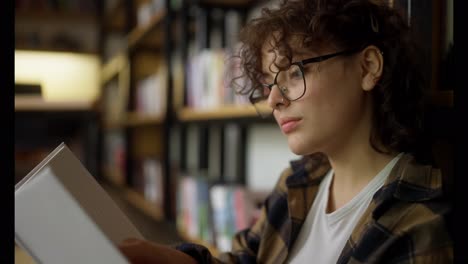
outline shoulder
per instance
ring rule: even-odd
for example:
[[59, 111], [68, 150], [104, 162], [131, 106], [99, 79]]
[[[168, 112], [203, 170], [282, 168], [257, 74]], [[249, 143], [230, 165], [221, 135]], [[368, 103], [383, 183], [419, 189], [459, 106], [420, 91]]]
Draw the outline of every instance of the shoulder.
[[444, 192], [443, 183], [443, 179], [440, 170], [430, 165], [426, 165], [416, 162], [411, 155], [405, 153], [392, 170], [386, 183], [379, 192], [375, 194], [374, 201], [377, 205], [373, 218], [382, 220], [387, 219], [389, 223], [386, 225], [402, 232], [426, 226], [430, 226], [436, 223], [445, 224], [441, 221], [451, 212], [452, 207], [448, 195]]
[[378, 205], [373, 212], [374, 228], [383, 230], [389, 237], [388, 241], [393, 256], [404, 259], [420, 258], [421, 262], [430, 256], [434, 257], [435, 255], [449, 259], [453, 257], [453, 241], [449, 226], [452, 209], [451, 201], [444, 191], [441, 171], [433, 166], [421, 164], [415, 161], [411, 155], [404, 155], [388, 177], [392, 177], [374, 198], [374, 202]]

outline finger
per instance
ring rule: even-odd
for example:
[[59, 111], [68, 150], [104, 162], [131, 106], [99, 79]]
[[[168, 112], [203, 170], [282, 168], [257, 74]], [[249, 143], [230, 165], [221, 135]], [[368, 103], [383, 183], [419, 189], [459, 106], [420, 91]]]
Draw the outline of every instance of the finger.
[[154, 250], [148, 242], [138, 239], [131, 238], [133, 239], [128, 239], [124, 241], [120, 244], [118, 246], [119, 249], [126, 258], [133, 264], [137, 264], [150, 263], [152, 254]]

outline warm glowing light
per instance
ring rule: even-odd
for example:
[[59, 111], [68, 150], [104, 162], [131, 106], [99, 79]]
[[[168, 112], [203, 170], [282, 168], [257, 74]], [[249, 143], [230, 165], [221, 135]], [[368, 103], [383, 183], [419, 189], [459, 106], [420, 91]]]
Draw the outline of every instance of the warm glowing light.
[[15, 83], [42, 84], [43, 97], [45, 101], [93, 101], [97, 99], [99, 95], [100, 73], [101, 64], [98, 55], [63, 52], [47, 52], [15, 50]]

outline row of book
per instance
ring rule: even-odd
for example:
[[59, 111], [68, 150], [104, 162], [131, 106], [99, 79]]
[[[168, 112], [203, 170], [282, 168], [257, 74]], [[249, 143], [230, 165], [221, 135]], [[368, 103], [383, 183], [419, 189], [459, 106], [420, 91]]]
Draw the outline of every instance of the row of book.
[[177, 154], [185, 157], [185, 163], [181, 166], [191, 171], [203, 172], [210, 181], [230, 183], [239, 183], [244, 181], [244, 172], [242, 168], [242, 162], [244, 158], [243, 145], [243, 134], [241, 125], [232, 122], [222, 125], [216, 124], [209, 126], [201, 127], [196, 124], [189, 124], [186, 128], [186, 139], [183, 153]]
[[207, 109], [219, 107], [225, 105], [244, 104], [248, 101], [246, 97], [236, 95], [236, 88], [245, 84], [240, 79], [236, 82], [237, 86], [233, 86], [231, 81], [235, 78], [241, 76], [240, 65], [240, 61], [231, 55], [237, 52], [239, 47], [238, 36], [242, 23], [242, 14], [239, 10], [216, 8], [193, 7], [188, 11], [194, 22], [195, 28], [194, 35], [190, 37], [187, 49], [188, 56], [185, 68], [186, 76], [186, 106], [199, 109]]
[[[233, 87], [231, 81], [235, 78], [241, 76], [240, 67], [240, 62], [235, 58], [231, 56], [231, 53], [224, 49], [212, 50], [214, 49], [206, 49], [190, 58], [187, 64], [187, 106], [194, 108], [215, 108], [223, 105], [244, 104], [248, 103], [247, 97], [236, 95], [236, 87]], [[242, 85], [241, 80], [236, 83]]]
[[227, 251], [231, 249], [233, 236], [239, 231], [244, 229], [250, 226], [254, 218], [254, 206], [245, 187], [238, 185], [223, 185], [219, 184], [211, 185], [204, 177], [189, 176], [180, 177], [177, 193], [177, 219], [176, 217], [177, 228], [189, 236], [203, 241], [208, 244], [216, 246], [221, 251]]

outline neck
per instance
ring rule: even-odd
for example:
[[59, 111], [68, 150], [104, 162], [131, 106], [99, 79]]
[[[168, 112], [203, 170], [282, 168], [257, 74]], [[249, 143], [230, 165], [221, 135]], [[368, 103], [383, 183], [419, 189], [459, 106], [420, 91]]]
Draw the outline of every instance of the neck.
[[369, 110], [364, 117], [358, 124], [350, 135], [339, 143], [339, 148], [330, 149], [326, 152], [332, 168], [334, 172], [333, 180], [330, 187], [329, 211], [333, 211], [343, 206], [362, 190], [398, 153], [384, 154], [377, 151], [371, 146], [369, 141], [371, 130], [371, 115]]
[[362, 147], [349, 152], [336, 153], [335, 155], [329, 156], [330, 163], [334, 172], [333, 180], [330, 186], [330, 192], [328, 207], [328, 212], [332, 212], [340, 208], [350, 201], [355, 196], [394, 158], [396, 154], [389, 155], [380, 153], [372, 149]]

